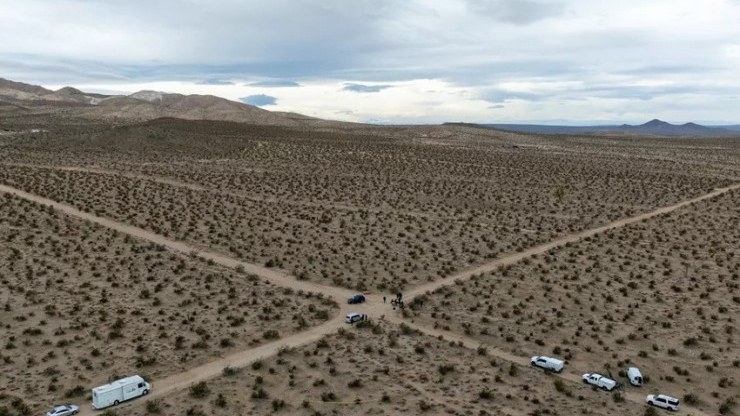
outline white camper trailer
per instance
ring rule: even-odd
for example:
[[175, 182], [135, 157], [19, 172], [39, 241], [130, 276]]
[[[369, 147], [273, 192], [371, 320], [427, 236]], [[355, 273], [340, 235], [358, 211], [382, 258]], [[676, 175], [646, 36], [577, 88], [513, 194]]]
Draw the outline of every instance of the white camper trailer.
[[135, 375], [114, 381], [111, 383], [101, 386], [92, 389], [92, 404], [93, 408], [98, 409], [117, 405], [121, 402], [148, 394], [151, 389], [151, 385], [140, 376]]

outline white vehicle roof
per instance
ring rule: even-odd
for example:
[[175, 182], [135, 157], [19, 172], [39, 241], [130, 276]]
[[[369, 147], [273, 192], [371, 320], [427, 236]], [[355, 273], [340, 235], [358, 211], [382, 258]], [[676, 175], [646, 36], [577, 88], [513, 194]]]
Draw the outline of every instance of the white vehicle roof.
[[66, 404], [68, 405], [59, 405], [55, 406], [52, 410], [52, 412], [55, 412], [61, 410], [67, 410], [73, 408], [72, 405]]
[[354, 312], [353, 313], [349, 313], [347, 316], [347, 318], [355, 316], [359, 316], [361, 314]]
[[680, 400], [674, 397], [662, 394], [657, 394], [659, 395], [653, 395], [655, 399], [656, 398], [661, 398], [666, 400], [678, 402]]
[[544, 356], [535, 356], [531, 358], [534, 360], [539, 359], [543, 359], [549, 361], [553, 363], [559, 364], [563, 364], [563, 361], [555, 358]]
[[133, 383], [145, 382], [143, 378], [138, 375], [134, 375], [117, 380], [105, 385], [94, 388], [92, 392], [98, 392], [110, 390], [114, 388], [119, 388], [119, 387]]

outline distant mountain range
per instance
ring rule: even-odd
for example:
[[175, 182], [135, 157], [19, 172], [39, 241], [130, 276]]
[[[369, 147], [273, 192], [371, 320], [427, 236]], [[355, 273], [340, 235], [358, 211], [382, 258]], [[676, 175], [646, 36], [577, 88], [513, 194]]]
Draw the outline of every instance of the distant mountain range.
[[688, 123], [677, 125], [654, 119], [644, 124], [638, 125], [630, 125], [626, 124], [618, 125], [586, 126], [560, 126], [525, 124], [482, 124], [481, 126], [508, 131], [541, 134], [568, 134], [575, 135], [608, 134], [652, 135], [663, 136], [740, 136], [740, 125], [720, 126], [704, 126], [694, 123]]
[[146, 121], [158, 118], [167, 117], [196, 120], [212, 120], [241, 122], [266, 125], [294, 125], [317, 124], [325, 121], [294, 113], [272, 112], [254, 106], [209, 95], [192, 95], [172, 94], [153, 91], [142, 91], [129, 95], [108, 95], [87, 93], [71, 87], [66, 87], [53, 91], [42, 87], [8, 80], [0, 78], [0, 114], [49, 114], [73, 116], [88, 119], [110, 121]]

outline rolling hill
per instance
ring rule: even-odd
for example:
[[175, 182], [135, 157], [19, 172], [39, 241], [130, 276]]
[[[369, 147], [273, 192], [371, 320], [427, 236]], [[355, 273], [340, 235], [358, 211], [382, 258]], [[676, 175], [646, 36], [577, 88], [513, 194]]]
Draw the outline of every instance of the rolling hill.
[[210, 95], [191, 95], [173, 94], [154, 91], [140, 91], [130, 95], [107, 95], [87, 93], [71, 87], [64, 87], [54, 92], [42, 87], [8, 80], [0, 78], [0, 112], [12, 111], [17, 112], [21, 111], [41, 114], [62, 112], [67, 115], [88, 119], [106, 121], [139, 122], [165, 117], [195, 120], [227, 121], [266, 125], [300, 125], [322, 121], [317, 119], [295, 113], [273, 112], [254, 106]]

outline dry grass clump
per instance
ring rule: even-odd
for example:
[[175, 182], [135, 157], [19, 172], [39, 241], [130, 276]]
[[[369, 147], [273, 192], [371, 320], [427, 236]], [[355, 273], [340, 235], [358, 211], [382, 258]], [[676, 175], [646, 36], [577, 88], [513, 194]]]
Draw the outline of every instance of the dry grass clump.
[[118, 375], [138, 373], [155, 378], [181, 371], [230, 352], [247, 348], [265, 342], [263, 333], [278, 338], [324, 321], [335, 312], [333, 302], [321, 297], [276, 287], [259, 279], [189, 257], [167, 253], [164, 249], [57, 213], [50, 209], [3, 193], [0, 197], [0, 323], [0, 361], [3, 365], [0, 399], [0, 406], [12, 407], [13, 400], [21, 398], [37, 412], [55, 402], [83, 400], [90, 388]]
[[467, 335], [522, 355], [553, 355], [567, 359], [576, 373], [595, 371], [610, 374], [622, 381], [626, 381], [621, 371], [632, 365], [638, 366], [650, 379], [647, 387], [680, 397], [686, 395], [701, 408], [715, 413], [729, 398], [736, 400], [740, 354], [737, 349], [740, 309], [740, 258], [737, 249], [740, 238], [740, 192], [729, 193], [653, 219], [595, 236], [499, 270], [440, 290], [424, 297], [423, 306], [412, 312], [420, 322]]
[[[641, 406], [630, 402], [615, 402], [607, 394], [595, 391], [578, 383], [565, 382], [529, 367], [520, 367], [436, 338], [418, 334], [382, 321], [373, 322], [346, 328], [313, 344], [285, 351], [275, 357], [257, 363], [234, 374], [209, 381], [198, 389], [210, 391], [205, 400], [199, 400], [190, 392], [182, 392], [162, 400], [160, 406], [169, 414], [181, 414], [192, 411], [210, 415], [261, 415], [275, 412], [294, 415], [339, 414], [373, 415], [430, 414], [518, 415], [557, 410], [558, 414], [581, 414], [606, 415], [638, 414]], [[126, 414], [144, 415], [143, 403], [132, 403]], [[565, 384], [559, 388], [553, 379]]]

